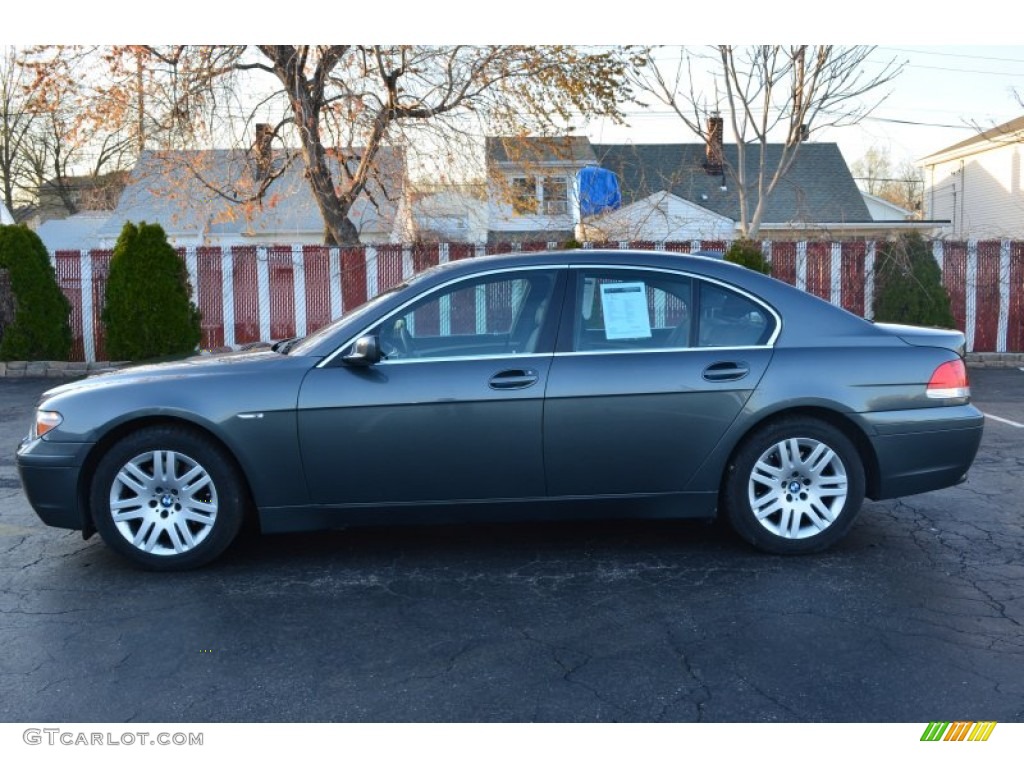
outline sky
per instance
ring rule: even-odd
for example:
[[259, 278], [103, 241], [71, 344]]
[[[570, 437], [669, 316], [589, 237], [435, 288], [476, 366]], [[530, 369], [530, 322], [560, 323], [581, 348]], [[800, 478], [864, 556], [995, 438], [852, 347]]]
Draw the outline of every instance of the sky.
[[[275, 37], [296, 40], [307, 39], [312, 32], [330, 41], [359, 39], [395, 43], [522, 43], [691, 45], [717, 41], [737, 44], [806, 42], [877, 45], [868, 62], [880, 66], [893, 58], [905, 65], [882, 104], [858, 126], [814, 132], [812, 140], [837, 142], [850, 165], [872, 147], [887, 149], [894, 166], [905, 160], [915, 160], [1024, 114], [1024, 47], [1017, 16], [995, 10], [970, 14], [944, 0], [926, 6], [887, 0], [860, 0], [853, 11], [832, 11], [828, 3], [768, 3], [758, 0], [668, 3], [663, 0], [632, 0], [628, 3], [527, 0], [485, 4], [460, 0], [403, 0], [357, 4], [307, 0], [294, 6], [274, 5], [265, 0], [260, 13], [239, 13], [244, 6], [200, 0], [180, 0], [165, 6], [140, 6], [136, 0], [96, 0], [92, 3], [51, 0], [44, 19], [26, 2], [0, 11], [0, 44], [75, 42], [216, 42], [253, 43], [266, 38], [265, 19], [270, 19]], [[630, 109], [628, 130], [598, 122], [583, 129], [594, 142], [686, 142], [698, 140], [666, 108]], [[152, 39], [156, 29], [164, 39]]]
[[888, 147], [893, 160], [897, 162], [904, 157], [915, 160], [975, 135], [979, 128], [987, 129], [1024, 115], [1024, 46], [898, 45], [879, 45], [871, 58], [877, 60], [896, 58], [907, 63], [904, 70], [891, 84], [891, 93], [869, 118], [856, 127], [833, 130], [824, 137], [839, 143], [848, 162], [856, 160], [872, 145]]
[[[878, 44], [865, 63], [880, 69], [893, 60], [904, 65], [901, 73], [877, 93], [885, 99], [859, 125], [840, 128], [827, 128], [812, 134], [813, 140], [837, 142], [849, 164], [861, 158], [871, 147], [886, 148], [895, 167], [905, 160], [914, 161], [968, 138], [976, 133], [1024, 115], [1024, 45], [1011, 46], [894, 44]], [[619, 128], [606, 123], [591, 125], [587, 133], [594, 142], [687, 142], [697, 140], [666, 107], [653, 106], [645, 110], [631, 109], [628, 128]]]

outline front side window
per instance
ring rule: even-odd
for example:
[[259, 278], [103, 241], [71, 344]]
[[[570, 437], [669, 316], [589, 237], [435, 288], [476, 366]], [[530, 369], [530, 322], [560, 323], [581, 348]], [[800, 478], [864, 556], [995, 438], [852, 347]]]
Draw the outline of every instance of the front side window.
[[689, 277], [670, 274], [629, 270], [585, 271], [578, 281], [577, 313], [573, 351], [601, 351], [685, 348], [691, 345], [691, 324], [692, 282]]
[[427, 296], [383, 321], [374, 330], [386, 359], [397, 360], [529, 354], [545, 351], [541, 346], [549, 346], [542, 333], [546, 326], [552, 306], [557, 273], [553, 270], [526, 270], [460, 281]]

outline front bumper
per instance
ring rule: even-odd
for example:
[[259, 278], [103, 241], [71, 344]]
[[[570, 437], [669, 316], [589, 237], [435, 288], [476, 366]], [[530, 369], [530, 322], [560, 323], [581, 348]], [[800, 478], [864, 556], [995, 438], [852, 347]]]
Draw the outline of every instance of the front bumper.
[[879, 471], [877, 487], [872, 489], [871, 497], [877, 499], [893, 498], [931, 491], [955, 485], [963, 481], [978, 451], [983, 434], [984, 416], [976, 407], [968, 405], [872, 413], [863, 416], [872, 428], [871, 441], [878, 460]]
[[82, 464], [92, 444], [58, 442], [42, 439], [30, 440], [26, 439], [20, 445], [16, 453], [16, 464], [27, 499], [42, 521], [49, 526], [79, 530], [86, 527], [86, 510], [79, 496], [79, 483]]

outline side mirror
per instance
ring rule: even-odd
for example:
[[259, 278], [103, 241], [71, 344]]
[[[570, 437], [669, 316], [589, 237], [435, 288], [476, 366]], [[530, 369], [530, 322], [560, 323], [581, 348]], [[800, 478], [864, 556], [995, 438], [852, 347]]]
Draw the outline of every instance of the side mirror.
[[383, 358], [379, 346], [377, 336], [367, 335], [358, 338], [354, 343], [351, 352], [342, 359], [347, 364], [357, 366], [370, 366], [376, 364]]

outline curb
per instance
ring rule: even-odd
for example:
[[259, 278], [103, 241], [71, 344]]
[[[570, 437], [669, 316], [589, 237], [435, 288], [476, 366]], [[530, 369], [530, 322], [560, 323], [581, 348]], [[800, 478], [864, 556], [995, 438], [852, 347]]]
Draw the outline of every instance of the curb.
[[75, 378], [115, 370], [127, 364], [122, 362], [99, 361], [90, 363], [82, 362], [52, 361], [8, 361], [0, 363], [0, 378]]
[[1011, 368], [1024, 367], [1024, 353], [975, 353], [973, 352], [966, 355], [966, 364], [972, 368]]

